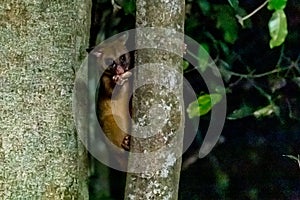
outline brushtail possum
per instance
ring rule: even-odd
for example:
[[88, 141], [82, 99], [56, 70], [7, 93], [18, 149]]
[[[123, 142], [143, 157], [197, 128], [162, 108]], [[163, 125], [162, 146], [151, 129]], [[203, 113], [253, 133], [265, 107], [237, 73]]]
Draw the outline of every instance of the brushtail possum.
[[[129, 106], [131, 90], [131, 85], [130, 80], [133, 74], [129, 71], [132, 67], [131, 62], [131, 57], [126, 47], [126, 43], [128, 38], [128, 34], [123, 34], [122, 36], [112, 41], [104, 43], [94, 49], [91, 53], [96, 56], [97, 63], [104, 71], [100, 79], [99, 84], [97, 104], [98, 118], [101, 127], [108, 140], [117, 147], [124, 150], [129, 151], [130, 147], [130, 137], [128, 133], [130, 132], [130, 110]], [[163, 138], [159, 133], [153, 138], [156, 140]], [[183, 46], [185, 52], [186, 46], [184, 43]]]
[[130, 78], [132, 73], [128, 71], [131, 67], [130, 56], [126, 47], [126, 42], [128, 38], [128, 34], [124, 34], [115, 40], [108, 43], [102, 44], [94, 49], [91, 53], [96, 56], [97, 63], [104, 71], [98, 85], [97, 106], [97, 116], [101, 127], [105, 135], [110, 142], [117, 147], [124, 150], [129, 151], [130, 141], [130, 137], [128, 134], [130, 130], [129, 99], [130, 101]]

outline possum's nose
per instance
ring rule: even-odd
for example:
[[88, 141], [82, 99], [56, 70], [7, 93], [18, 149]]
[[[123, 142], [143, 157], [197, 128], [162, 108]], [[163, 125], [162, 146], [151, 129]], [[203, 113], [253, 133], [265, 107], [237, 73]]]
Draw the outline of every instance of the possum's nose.
[[117, 65], [116, 70], [116, 74], [119, 75], [124, 73], [125, 72], [122, 66], [121, 65]]

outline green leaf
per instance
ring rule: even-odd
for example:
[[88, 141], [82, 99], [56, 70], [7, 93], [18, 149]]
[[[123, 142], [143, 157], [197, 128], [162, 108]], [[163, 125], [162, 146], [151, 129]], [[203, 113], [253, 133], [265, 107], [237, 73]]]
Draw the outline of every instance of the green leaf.
[[249, 106], [245, 104], [243, 105], [239, 108], [235, 110], [230, 114], [229, 115], [226, 119], [233, 120], [244, 118], [252, 115], [253, 113], [253, 108], [252, 108]]
[[124, 4], [123, 8], [126, 15], [131, 14], [133, 14], [134, 16], [136, 8], [136, 4], [134, 0], [128, 0], [124, 2]]
[[278, 90], [279, 90], [287, 85], [287, 82], [285, 78], [276, 76], [270, 76], [270, 78], [268, 80], [270, 87], [270, 88], [272, 92], [273, 93]]
[[269, 105], [260, 109], [255, 111], [253, 114], [256, 118], [258, 118], [270, 116], [274, 114], [278, 116], [279, 114], [279, 107], [273, 104], [269, 104]]
[[206, 49], [202, 47], [201, 46], [198, 50], [198, 62], [199, 60], [198, 64], [201, 71], [202, 72], [206, 71], [206, 70], [208, 66], [208, 62], [210, 57], [209, 54], [208, 54]]
[[236, 11], [238, 9], [239, 1], [237, 0], [228, 0], [229, 3], [231, 7], [233, 7]]
[[199, 97], [198, 98], [197, 100], [191, 103], [190, 104], [187, 109], [187, 111], [189, 118], [197, 117], [202, 116], [206, 114], [211, 110], [214, 105], [221, 101], [223, 95], [215, 93], [213, 94], [206, 94]]
[[268, 24], [270, 34], [271, 38], [270, 43], [270, 48], [272, 48], [278, 46], [279, 46], [284, 42], [288, 32], [287, 29], [287, 22], [285, 14], [283, 10], [278, 10], [274, 12]]
[[230, 180], [228, 175], [224, 172], [218, 169], [217, 171], [216, 169], [216, 188], [219, 193], [223, 193], [224, 192], [228, 189]]
[[235, 42], [238, 37], [238, 23], [235, 17], [235, 13], [233, 9], [228, 5], [215, 5], [214, 7], [214, 11], [216, 12], [214, 17], [216, 20], [216, 26], [217, 28], [222, 30], [224, 35], [223, 36], [225, 41], [232, 44]]
[[287, 1], [288, 0], [269, 0], [268, 5], [268, 9], [270, 10], [274, 10], [278, 11], [276, 10], [281, 10], [285, 8]]
[[184, 60], [182, 64], [182, 67], [183, 71], [187, 70], [189, 66], [189, 62]]
[[197, 2], [204, 16], [205, 14], [205, 16], [209, 15], [210, 11], [210, 7], [211, 7], [209, 2], [206, 0], [198, 0]]

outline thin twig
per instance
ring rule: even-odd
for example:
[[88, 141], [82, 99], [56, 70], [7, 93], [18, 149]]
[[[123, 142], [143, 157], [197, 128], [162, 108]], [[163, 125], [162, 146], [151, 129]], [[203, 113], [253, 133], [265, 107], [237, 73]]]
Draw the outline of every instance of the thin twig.
[[227, 72], [234, 76], [236, 76], [246, 78], [260, 78], [264, 76], [270, 75], [276, 73], [290, 69], [290, 67], [286, 67], [284, 68], [278, 68], [271, 71], [260, 74], [242, 74], [234, 72], [227, 70]]
[[251, 17], [252, 16], [265, 6], [269, 1], [270, 0], [266, 0], [265, 2], [249, 14], [243, 17], [242, 17], [238, 15], [236, 15], [237, 18], [240, 24], [243, 26], [243, 21], [244, 21]]
[[274, 103], [272, 102], [272, 98], [271, 95], [270, 95], [266, 92], [260, 87], [253, 82], [255, 81], [249, 80], [250, 84], [256, 89], [258, 90], [260, 94], [267, 98], [270, 104]]

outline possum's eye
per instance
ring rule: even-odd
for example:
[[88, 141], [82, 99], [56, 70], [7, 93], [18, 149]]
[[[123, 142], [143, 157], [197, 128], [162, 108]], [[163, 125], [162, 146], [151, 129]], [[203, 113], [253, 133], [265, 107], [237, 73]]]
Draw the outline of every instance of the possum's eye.
[[109, 58], [108, 58], [104, 60], [105, 65], [110, 66], [112, 66], [114, 63], [113, 59]]
[[123, 56], [120, 56], [119, 60], [122, 66], [126, 65], [128, 61], [125, 54], [121, 55]]
[[120, 58], [120, 60], [123, 64], [126, 60], [126, 59], [125, 55], [122, 55]]

